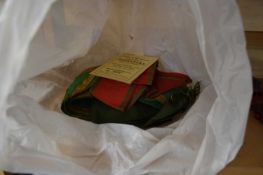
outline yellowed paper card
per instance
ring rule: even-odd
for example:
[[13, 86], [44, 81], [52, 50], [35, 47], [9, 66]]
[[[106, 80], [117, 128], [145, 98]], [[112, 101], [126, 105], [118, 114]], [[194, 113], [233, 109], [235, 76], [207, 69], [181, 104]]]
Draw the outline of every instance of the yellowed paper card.
[[111, 79], [129, 84], [130, 84], [138, 77], [148, 68], [159, 59], [155, 57], [154, 57], [139, 55], [126, 53], [111, 59], [107, 62], [94, 70], [90, 73], [93, 75]]

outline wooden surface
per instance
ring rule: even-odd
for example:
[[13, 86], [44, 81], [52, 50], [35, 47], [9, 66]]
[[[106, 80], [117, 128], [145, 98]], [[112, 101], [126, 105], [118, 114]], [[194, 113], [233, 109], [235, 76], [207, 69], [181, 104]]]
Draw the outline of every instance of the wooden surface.
[[234, 161], [231, 162], [223, 171], [218, 174], [221, 175], [263, 175], [263, 124], [254, 118], [253, 114], [251, 113], [248, 121], [244, 143], [240, 151]]
[[263, 31], [263, 0], [237, 0], [238, 5], [239, 5], [242, 17], [244, 22], [245, 30], [248, 31]]
[[252, 69], [253, 76], [259, 78], [263, 78], [263, 49], [250, 49], [249, 48], [248, 53], [249, 56]]
[[263, 32], [246, 32], [247, 46], [248, 52], [248, 56], [249, 56], [252, 69], [253, 75], [254, 76], [258, 78], [263, 78]]
[[[252, 31], [248, 31], [246, 32], [245, 32], [247, 43], [247, 48], [250, 49], [263, 49], [263, 30], [262, 32]], [[262, 1], [263, 3], [263, 0]], [[263, 9], [262, 10], [263, 12]]]
[[237, 2], [240, 8], [241, 14], [243, 19], [244, 27], [246, 31], [246, 36], [248, 52], [249, 57], [251, 62], [252, 70], [254, 76], [259, 78], [263, 78], [263, 0], [237, 0]]

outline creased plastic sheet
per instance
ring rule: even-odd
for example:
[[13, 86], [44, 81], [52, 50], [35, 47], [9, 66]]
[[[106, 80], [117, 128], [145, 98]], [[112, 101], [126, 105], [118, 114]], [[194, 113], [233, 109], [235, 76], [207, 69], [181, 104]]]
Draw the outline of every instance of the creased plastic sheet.
[[[5, 3], [1, 10], [0, 19], [0, 51], [1, 61], [0, 78], [1, 82], [0, 91], [1, 114], [0, 119], [0, 169], [16, 172], [29, 172], [37, 174], [63, 175], [67, 174], [82, 175], [132, 175], [136, 174], [167, 175], [209, 175], [215, 174], [234, 158], [242, 144], [251, 96], [251, 72], [245, 49], [245, 44], [242, 24], [237, 6], [233, 0], [176, 0], [172, 1], [144, 0], [116, 0], [108, 1], [84, 0], [42, 1], [32, 0], [16, 1], [10, 0]], [[119, 124], [108, 124], [98, 125], [67, 116], [59, 111], [59, 107], [67, 86], [79, 72], [88, 67], [101, 64], [109, 58], [123, 52], [133, 52], [160, 57], [160, 69], [168, 71], [179, 71], [187, 74], [195, 80], [202, 82], [202, 92], [196, 102], [181, 120], [166, 127], [143, 130], [132, 126]]]

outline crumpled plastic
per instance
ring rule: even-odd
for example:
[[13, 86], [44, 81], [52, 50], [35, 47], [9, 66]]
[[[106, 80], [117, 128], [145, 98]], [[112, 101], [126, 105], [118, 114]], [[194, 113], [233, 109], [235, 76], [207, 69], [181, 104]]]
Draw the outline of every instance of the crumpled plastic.
[[[20, 1], [11, 0], [1, 3], [0, 22], [0, 148], [0, 168], [7, 171], [39, 174], [62, 175], [68, 174], [81, 175], [132, 175], [136, 174], [167, 175], [205, 175], [216, 174], [234, 158], [242, 144], [247, 120], [248, 111], [252, 93], [251, 72], [246, 50], [242, 24], [238, 8], [234, 0], [164, 0], [160, 1], [156, 0], [149, 1], [145, 0], [56, 0], [26, 0]], [[181, 72], [202, 83], [202, 91], [196, 102], [181, 120], [166, 127], [142, 130], [133, 126], [120, 124], [106, 124], [98, 125], [67, 116], [57, 109], [61, 102], [65, 88], [76, 75], [85, 68], [101, 64], [111, 57], [124, 52], [136, 53], [160, 57], [160, 66], [162, 70]]]

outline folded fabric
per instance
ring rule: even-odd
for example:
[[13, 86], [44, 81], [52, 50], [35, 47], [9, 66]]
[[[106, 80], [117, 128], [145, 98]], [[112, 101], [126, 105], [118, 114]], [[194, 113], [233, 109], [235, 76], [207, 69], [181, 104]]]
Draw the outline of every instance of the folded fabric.
[[127, 107], [131, 107], [144, 92], [146, 89], [146, 85], [151, 85], [153, 80], [157, 64], [154, 64], [151, 66], [141, 75], [132, 83], [132, 85], [113, 80], [104, 78], [100, 78], [100, 79], [97, 83], [95, 88], [91, 90], [91, 92], [92, 96], [106, 104], [116, 109], [118, 109], [122, 111], [125, 111]]
[[107, 123], [116, 123], [131, 124], [143, 128], [147, 128], [159, 125], [174, 119], [174, 115], [184, 113], [193, 104], [200, 90], [199, 83], [192, 87], [187, 86], [192, 80], [186, 75], [178, 73], [168, 73], [162, 72], [156, 69], [157, 65], [154, 65], [149, 68], [130, 85], [113, 80], [97, 77], [90, 74], [91, 69], [86, 70], [78, 76], [68, 88], [64, 99], [61, 108], [63, 112], [71, 116], [93, 122], [98, 124]]

